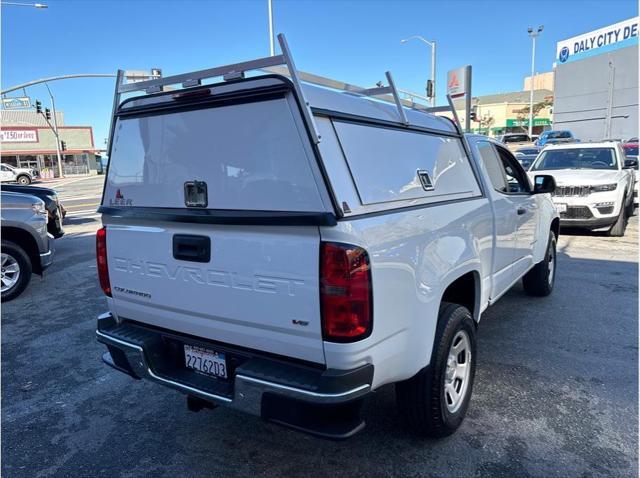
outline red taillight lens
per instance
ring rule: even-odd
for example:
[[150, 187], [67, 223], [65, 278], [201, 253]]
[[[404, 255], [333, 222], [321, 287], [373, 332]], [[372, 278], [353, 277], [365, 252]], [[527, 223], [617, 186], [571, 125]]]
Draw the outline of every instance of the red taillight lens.
[[98, 276], [101, 288], [106, 295], [112, 297], [109, 275], [107, 258], [106, 235], [106, 228], [104, 226], [96, 232], [96, 252]]
[[365, 250], [353, 245], [334, 243], [322, 243], [321, 248], [320, 271], [320, 289], [322, 314], [323, 336], [325, 340], [337, 342], [351, 342], [363, 339], [370, 335], [372, 328], [372, 299], [370, 265], [368, 256]]

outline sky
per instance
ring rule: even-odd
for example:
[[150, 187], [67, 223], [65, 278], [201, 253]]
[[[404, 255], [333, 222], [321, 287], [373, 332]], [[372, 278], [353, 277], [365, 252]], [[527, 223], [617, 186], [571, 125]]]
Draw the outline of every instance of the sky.
[[[468, 64], [473, 66], [473, 96], [522, 90], [524, 77], [530, 75], [531, 43], [526, 27], [545, 26], [537, 41], [536, 72], [550, 71], [556, 55], [556, 42], [638, 15], [637, 0], [509, 0], [490, 1], [434, 0], [428, 1], [312, 0], [273, 0], [275, 31], [285, 33], [298, 69], [363, 86], [373, 86], [390, 69], [397, 87], [423, 94], [425, 82], [430, 76], [430, 48], [418, 41], [401, 44], [402, 39], [416, 34], [437, 42], [437, 102], [444, 105], [447, 70]], [[160, 67], [164, 76], [267, 56], [269, 52], [267, 0], [35, 0], [48, 5], [48, 9], [8, 6], [1, 7], [1, 83], [3, 89], [32, 80], [57, 75], [83, 73], [114, 73], [118, 68], [138, 70]], [[64, 112], [66, 125], [89, 125], [93, 127], [96, 146], [102, 147], [108, 134], [113, 95], [114, 79], [103, 78], [63, 80], [49, 83], [58, 109]], [[28, 95], [50, 107], [49, 97], [44, 85], [27, 88]]]

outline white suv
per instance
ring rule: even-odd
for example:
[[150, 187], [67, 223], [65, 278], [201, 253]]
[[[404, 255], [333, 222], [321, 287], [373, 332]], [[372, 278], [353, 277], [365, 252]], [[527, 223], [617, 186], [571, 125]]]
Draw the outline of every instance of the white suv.
[[625, 168], [625, 156], [619, 144], [613, 142], [550, 145], [545, 148], [531, 166], [529, 171], [530, 177], [540, 174], [553, 175], [557, 185], [553, 198], [563, 226], [585, 227], [591, 229], [607, 228], [610, 235], [623, 237], [628, 219], [633, 213], [634, 170], [629, 167]]
[[32, 183], [37, 176], [37, 171], [33, 169], [23, 168], [18, 168], [11, 166], [7, 164], [0, 164], [0, 182], [16, 182], [22, 185], [27, 185]]
[[[371, 98], [369, 94], [397, 93], [388, 74], [391, 86], [340, 92], [300, 82], [281, 38], [282, 53], [293, 79], [269, 74], [244, 79], [243, 70], [263, 66], [259, 61], [117, 87], [119, 92], [152, 91], [121, 102], [115, 112], [107, 178], [100, 210], [104, 226], [97, 234], [98, 273], [110, 310], [98, 319], [97, 338], [109, 348], [103, 361], [130, 376], [151, 380], [186, 393], [190, 410], [223, 405], [258, 415], [264, 419], [325, 437], [347, 438], [365, 426], [359, 412], [364, 397], [385, 384], [396, 383], [399, 406], [407, 426], [424, 435], [443, 436], [452, 433], [462, 422], [470, 400], [477, 360], [476, 331], [482, 312], [521, 279], [530, 295], [547, 296], [554, 288], [559, 220], [552, 203], [553, 177], [539, 175], [532, 186], [523, 168], [503, 145], [480, 135], [465, 138], [456, 124], [445, 118]], [[198, 75], [219, 75], [229, 80], [200, 86]]]

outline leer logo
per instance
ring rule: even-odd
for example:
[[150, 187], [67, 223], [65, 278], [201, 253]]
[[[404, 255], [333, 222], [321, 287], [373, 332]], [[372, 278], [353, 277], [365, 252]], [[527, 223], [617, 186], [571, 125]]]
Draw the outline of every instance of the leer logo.
[[110, 200], [110, 206], [132, 206], [132, 200], [130, 199], [125, 199], [124, 195], [121, 193], [120, 189], [117, 189], [115, 196], [115, 198]]

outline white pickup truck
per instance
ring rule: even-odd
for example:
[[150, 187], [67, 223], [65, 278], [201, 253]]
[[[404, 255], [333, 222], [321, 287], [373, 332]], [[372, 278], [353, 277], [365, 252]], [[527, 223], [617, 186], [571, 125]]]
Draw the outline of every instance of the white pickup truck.
[[[97, 232], [97, 270], [110, 310], [98, 318], [97, 337], [109, 348], [102, 360], [134, 378], [145, 378], [184, 392], [191, 410], [226, 405], [299, 430], [334, 439], [350, 437], [365, 426], [359, 412], [364, 397], [385, 384], [396, 383], [399, 407], [408, 427], [423, 435], [446, 436], [461, 424], [469, 404], [476, 365], [476, 327], [484, 310], [521, 279], [530, 295], [547, 296], [554, 286], [559, 220], [552, 203], [553, 177], [537, 176], [532, 186], [519, 162], [501, 144], [481, 136], [463, 136], [456, 122], [369, 96], [388, 93], [398, 99], [391, 77], [389, 87], [339, 91], [302, 82], [281, 37], [284, 55], [250, 63], [118, 86], [117, 93], [138, 90], [150, 92], [116, 103], [109, 164], [101, 210], [104, 227]], [[242, 70], [279, 60], [288, 66], [292, 78], [274, 74], [243, 78]], [[196, 76], [224, 76], [228, 80], [202, 86]], [[165, 85], [186, 86], [159, 92]]]

